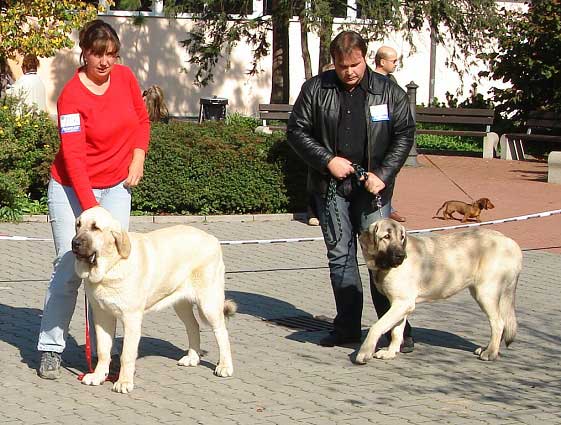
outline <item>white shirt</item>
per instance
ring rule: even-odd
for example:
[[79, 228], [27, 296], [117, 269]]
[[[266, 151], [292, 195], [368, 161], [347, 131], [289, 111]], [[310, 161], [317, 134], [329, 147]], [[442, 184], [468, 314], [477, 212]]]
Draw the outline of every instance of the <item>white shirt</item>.
[[13, 96], [21, 96], [24, 103], [30, 106], [30, 107], [35, 104], [39, 110], [46, 111], [46, 93], [44, 84], [36, 73], [37, 72], [30, 72], [21, 76], [11, 88], [7, 90], [7, 93]]

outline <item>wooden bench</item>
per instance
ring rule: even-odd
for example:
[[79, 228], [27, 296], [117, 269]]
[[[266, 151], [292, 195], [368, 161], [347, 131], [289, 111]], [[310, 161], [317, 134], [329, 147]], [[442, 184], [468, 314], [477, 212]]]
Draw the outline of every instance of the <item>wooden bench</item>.
[[[259, 104], [259, 117], [262, 121], [262, 130], [267, 129], [270, 131], [275, 130], [286, 130], [286, 123], [288, 120], [292, 111], [293, 105], [285, 104]], [[271, 126], [267, 126], [267, 121], [284, 121], [284, 126], [283, 124]]]
[[452, 108], [420, 107], [416, 106], [416, 123], [453, 124], [480, 125], [484, 126], [485, 130], [464, 130], [442, 129], [427, 129], [417, 128], [416, 133], [422, 134], [479, 137], [483, 137], [483, 158], [493, 158], [494, 154], [499, 142], [499, 135], [491, 131], [491, 127], [494, 119], [494, 110], [490, 109]]
[[561, 114], [557, 114], [552, 112], [546, 112], [534, 111], [529, 113], [525, 123], [527, 129], [525, 133], [506, 133], [502, 135], [500, 139], [501, 155], [501, 159], [514, 160], [525, 160], [525, 155], [523, 142], [561, 142]]
[[[494, 110], [484, 109], [458, 108], [446, 108], [416, 107], [416, 122], [451, 124], [472, 124], [485, 126], [485, 131], [441, 129], [417, 129], [416, 134], [430, 134], [460, 136], [483, 137], [484, 141], [484, 147], [483, 158], [493, 158], [494, 152], [498, 145], [499, 139], [497, 134], [490, 131], [490, 127], [494, 119]], [[288, 104], [259, 104], [259, 117], [262, 121], [262, 127], [258, 127], [258, 131], [269, 132], [273, 130], [286, 130], [286, 125], [267, 126], [267, 120], [282, 121], [286, 122], [289, 119], [293, 106]]]

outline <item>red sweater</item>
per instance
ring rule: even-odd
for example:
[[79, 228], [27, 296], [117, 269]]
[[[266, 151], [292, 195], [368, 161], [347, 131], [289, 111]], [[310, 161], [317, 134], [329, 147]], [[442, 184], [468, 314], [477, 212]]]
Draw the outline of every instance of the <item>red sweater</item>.
[[80, 80], [77, 72], [65, 86], [57, 102], [59, 130], [61, 145], [51, 169], [52, 176], [57, 182], [73, 188], [83, 210], [99, 205], [91, 189], [112, 187], [128, 177], [128, 169], [132, 159], [133, 149], [140, 148], [147, 152], [150, 133], [150, 125], [148, 116], [138, 83], [129, 68], [115, 63], [111, 73], [109, 87], [103, 95], [95, 95], [86, 88]]

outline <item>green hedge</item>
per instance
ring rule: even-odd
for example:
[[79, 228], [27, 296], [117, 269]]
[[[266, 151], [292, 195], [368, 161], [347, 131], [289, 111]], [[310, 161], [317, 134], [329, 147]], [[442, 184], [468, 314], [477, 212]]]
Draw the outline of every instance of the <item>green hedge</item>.
[[6, 96], [0, 100], [0, 220], [16, 220], [24, 213], [44, 213], [46, 209], [44, 203], [37, 202], [45, 197], [50, 165], [58, 148], [59, 141], [56, 125], [45, 113], [39, 113], [25, 106], [15, 97]]
[[144, 178], [133, 192], [133, 209], [141, 212], [180, 214], [222, 214], [275, 213], [305, 209], [305, 166], [295, 156], [285, 142], [283, 132], [267, 136], [254, 133], [253, 127], [237, 121], [228, 125], [222, 122], [207, 122], [200, 124], [188, 122], [173, 121], [169, 124], [154, 124], [152, 128], [150, 150], [146, 161]]
[[[439, 151], [450, 151], [473, 152], [483, 153], [483, 137], [473, 137], [442, 135], [418, 134], [416, 138], [417, 147], [422, 150]], [[482, 131], [481, 126], [470, 126], [454, 124], [445, 125], [441, 124], [421, 123], [417, 123], [417, 128], [430, 129], [443, 129], [447, 130], [451, 129], [460, 130], [477, 130]]]
[[[276, 132], [271, 135], [255, 134], [254, 129], [259, 124], [257, 120], [233, 114], [224, 122], [206, 122], [201, 124], [183, 121], [173, 121], [168, 124], [156, 124], [152, 126], [150, 150], [145, 165], [145, 173], [140, 185], [133, 190], [133, 211], [137, 214], [194, 214], [198, 215], [296, 212], [306, 210], [306, 167], [287, 144], [285, 132]], [[45, 197], [50, 165], [58, 148], [58, 136], [56, 126], [45, 114], [38, 114], [20, 107], [16, 99], [7, 97], [0, 101], [0, 220], [15, 220], [24, 213], [46, 213]], [[466, 151], [466, 146], [453, 138], [438, 136], [428, 136], [432, 144], [428, 145], [419, 137], [419, 147], [425, 147]]]

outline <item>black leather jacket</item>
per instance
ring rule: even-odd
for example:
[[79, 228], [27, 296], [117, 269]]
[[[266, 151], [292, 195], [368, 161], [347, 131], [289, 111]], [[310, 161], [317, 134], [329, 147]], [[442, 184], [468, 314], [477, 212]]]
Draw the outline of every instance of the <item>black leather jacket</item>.
[[[337, 75], [333, 69], [316, 76], [305, 82], [295, 103], [288, 123], [287, 134], [288, 143], [308, 165], [308, 191], [325, 194], [331, 176], [326, 165], [336, 154], [336, 149], [340, 104], [340, 88]], [[368, 69], [364, 78], [368, 78], [368, 90], [365, 106], [367, 125], [367, 168], [384, 182], [386, 186], [381, 193], [382, 203], [386, 204], [392, 196], [395, 177], [407, 158], [414, 141], [415, 123], [411, 113], [407, 93], [387, 78]], [[370, 106], [387, 104], [390, 120], [382, 121], [372, 121]]]

